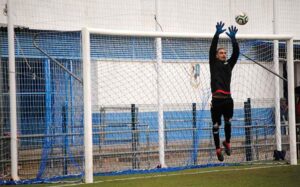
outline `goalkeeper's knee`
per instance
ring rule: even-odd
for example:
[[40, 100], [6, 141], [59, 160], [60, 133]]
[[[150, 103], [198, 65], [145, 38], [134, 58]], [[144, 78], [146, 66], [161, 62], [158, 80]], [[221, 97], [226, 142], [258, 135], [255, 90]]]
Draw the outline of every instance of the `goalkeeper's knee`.
[[231, 127], [231, 122], [229, 121], [225, 121], [225, 127], [228, 126], [226, 127]]
[[225, 126], [231, 127], [231, 119], [225, 119], [224, 122], [225, 122]]
[[214, 123], [212, 130], [213, 134], [218, 134], [219, 132], [219, 126], [217, 122], [215, 125]]

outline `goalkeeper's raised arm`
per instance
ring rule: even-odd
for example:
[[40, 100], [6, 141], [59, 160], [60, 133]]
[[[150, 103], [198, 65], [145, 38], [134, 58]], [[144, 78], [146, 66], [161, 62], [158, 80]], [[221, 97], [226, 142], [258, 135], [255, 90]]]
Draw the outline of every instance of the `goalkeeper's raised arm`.
[[229, 60], [228, 58], [228, 62], [231, 66], [233, 68], [237, 61], [239, 56], [239, 47], [238, 43], [236, 39], [236, 34], [238, 30], [235, 26], [230, 26], [232, 27], [228, 27], [229, 32], [226, 32], [227, 36], [228, 35], [232, 42], [232, 47], [233, 49], [232, 54], [230, 58]]
[[213, 60], [216, 58], [217, 48], [219, 37], [219, 35], [226, 31], [226, 29], [223, 29], [225, 23], [224, 23], [221, 21], [217, 23], [216, 27], [216, 31], [211, 44], [209, 54], [209, 62], [215, 61]]

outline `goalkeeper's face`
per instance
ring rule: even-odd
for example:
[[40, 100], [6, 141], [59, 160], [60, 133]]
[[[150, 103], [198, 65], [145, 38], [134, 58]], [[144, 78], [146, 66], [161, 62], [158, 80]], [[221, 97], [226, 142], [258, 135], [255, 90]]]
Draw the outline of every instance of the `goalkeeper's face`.
[[225, 49], [223, 48], [219, 48], [217, 51], [216, 58], [220, 60], [221, 61], [226, 61], [227, 57], [227, 53]]

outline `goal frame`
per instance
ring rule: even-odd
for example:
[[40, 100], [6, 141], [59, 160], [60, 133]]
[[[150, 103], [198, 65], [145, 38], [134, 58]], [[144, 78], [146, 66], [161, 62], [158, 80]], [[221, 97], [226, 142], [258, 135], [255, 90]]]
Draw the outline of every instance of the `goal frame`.
[[[82, 46], [83, 68], [84, 104], [84, 132], [85, 172], [85, 183], [93, 183], [93, 166], [92, 131], [92, 118], [91, 95], [91, 76], [90, 39], [90, 35], [95, 34], [115, 36], [126, 36], [147, 37], [156, 38], [156, 46], [157, 80], [159, 84], [160, 78], [160, 70], [159, 66], [162, 62], [162, 58], [161, 45], [161, 38], [183, 38], [206, 39], [212, 39], [214, 34], [205, 34], [207, 33], [199, 34], [184, 33], [162, 32], [144, 32], [120, 30], [112, 30], [89, 28], [86, 27], [82, 29]], [[287, 44], [288, 90], [293, 90], [294, 90], [294, 86], [293, 41], [293, 37], [289, 35], [281, 35], [273, 34], [267, 35], [255, 34], [257, 35], [249, 34], [237, 34], [236, 39], [251, 39], [272, 40], [276, 43], [279, 40], [284, 40]], [[295, 107], [294, 109], [295, 103], [294, 92], [288, 91], [288, 98], [289, 123], [290, 165], [297, 165], [296, 140]], [[164, 157], [164, 142], [163, 109], [162, 111], [163, 101], [159, 98], [160, 89], [158, 85], [157, 89], [158, 123], [159, 145], [159, 160], [162, 167], [166, 167]], [[279, 134], [277, 130], [276, 135], [276, 139], [280, 139]], [[276, 125], [276, 129], [280, 128], [280, 123]], [[225, 38], [225, 35], [221, 35], [220, 38]], [[278, 104], [276, 104], [276, 109], [278, 112]], [[279, 144], [281, 141], [277, 141]]]

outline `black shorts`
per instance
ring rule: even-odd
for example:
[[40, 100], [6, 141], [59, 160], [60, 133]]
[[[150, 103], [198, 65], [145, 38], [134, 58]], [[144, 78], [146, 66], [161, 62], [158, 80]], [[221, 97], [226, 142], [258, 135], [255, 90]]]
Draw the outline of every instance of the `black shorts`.
[[231, 98], [213, 98], [212, 101], [211, 110], [211, 114], [213, 125], [217, 123], [218, 123], [219, 127], [221, 124], [221, 118], [223, 114], [224, 119], [228, 119], [228, 120], [232, 118], [233, 116], [233, 107], [234, 109], [233, 99]]

